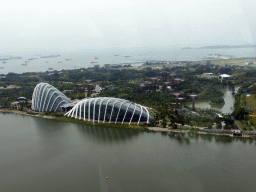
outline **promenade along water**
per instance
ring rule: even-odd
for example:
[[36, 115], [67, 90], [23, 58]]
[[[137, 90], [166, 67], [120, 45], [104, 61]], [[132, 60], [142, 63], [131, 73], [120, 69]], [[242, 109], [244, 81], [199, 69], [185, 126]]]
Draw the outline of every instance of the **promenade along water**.
[[217, 191], [254, 191], [256, 187], [254, 179], [256, 175], [256, 165], [255, 140], [206, 135], [190, 134], [167, 134], [127, 129], [118, 129], [84, 125], [26, 116], [15, 114], [8, 114], [0, 113], [0, 167], [0, 178], [1, 192], [12, 191], [88, 191], [96, 192], [101, 191]]

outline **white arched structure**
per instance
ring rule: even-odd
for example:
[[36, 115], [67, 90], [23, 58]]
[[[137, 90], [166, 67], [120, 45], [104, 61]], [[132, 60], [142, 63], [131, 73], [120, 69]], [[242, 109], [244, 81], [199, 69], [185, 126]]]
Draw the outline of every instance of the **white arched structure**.
[[106, 123], [104, 122], [113, 123], [130, 123], [135, 122], [138, 124], [142, 122], [150, 123], [148, 122], [153, 119], [146, 107], [131, 102], [127, 100], [117, 98], [109, 97], [100, 97], [96, 98], [91, 98], [85, 99], [76, 104], [72, 109], [65, 114], [65, 116], [86, 121], [99, 122]]
[[58, 89], [51, 85], [46, 83], [39, 83], [34, 89], [34, 91], [32, 97], [32, 107], [31, 105], [32, 110], [39, 111], [39, 112], [48, 111], [60, 111], [61, 108], [60, 107], [65, 104], [71, 103], [71, 100], [66, 97], [63, 93], [58, 90]]

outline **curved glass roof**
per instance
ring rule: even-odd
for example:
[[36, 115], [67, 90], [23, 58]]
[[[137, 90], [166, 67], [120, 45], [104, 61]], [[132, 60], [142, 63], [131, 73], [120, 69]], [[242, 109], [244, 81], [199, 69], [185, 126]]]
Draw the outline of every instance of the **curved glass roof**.
[[58, 89], [51, 85], [46, 83], [39, 83], [35, 88], [32, 97], [32, 107], [31, 105], [32, 110], [39, 111], [39, 112], [48, 111], [60, 111], [61, 109], [60, 107], [65, 104], [71, 103], [71, 100], [66, 97], [63, 93], [58, 90]]
[[146, 107], [140, 105], [126, 100], [117, 98], [109, 97], [100, 97], [96, 98], [87, 98], [81, 101], [74, 106], [70, 111], [65, 114], [65, 116], [83, 120], [88, 121], [106, 123], [128, 123], [135, 122], [139, 124], [141, 122], [145, 122], [147, 123], [154, 118], [149, 114], [149, 113]]

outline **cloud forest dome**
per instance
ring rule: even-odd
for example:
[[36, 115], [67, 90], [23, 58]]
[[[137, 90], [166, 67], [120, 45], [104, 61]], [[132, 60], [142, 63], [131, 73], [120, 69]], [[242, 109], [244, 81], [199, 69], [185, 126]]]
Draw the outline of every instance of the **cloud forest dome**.
[[48, 111], [59, 111], [61, 110], [61, 106], [65, 104], [71, 103], [71, 100], [66, 97], [63, 93], [58, 90], [58, 89], [51, 85], [46, 83], [39, 83], [35, 88], [32, 97], [32, 107], [31, 105], [32, 110], [39, 111], [39, 112]]
[[149, 123], [149, 121], [153, 119], [146, 107], [140, 105], [123, 99], [108, 97], [99, 97], [97, 98], [91, 98], [85, 99], [76, 104], [70, 111], [65, 114], [65, 116], [83, 120], [88, 121], [106, 123], [129, 123], [133, 122], [137, 123], [144, 122]]

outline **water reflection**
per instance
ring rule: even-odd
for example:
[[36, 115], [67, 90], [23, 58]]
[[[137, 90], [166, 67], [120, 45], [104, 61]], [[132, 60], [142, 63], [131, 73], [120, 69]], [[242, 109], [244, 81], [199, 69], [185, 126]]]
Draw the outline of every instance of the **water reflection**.
[[38, 133], [42, 134], [42, 136], [52, 136], [58, 133], [58, 135], [61, 134], [63, 134], [62, 129], [63, 131], [63, 126], [61, 126], [60, 122], [55, 120], [51, 120], [40, 118], [33, 118], [33, 122], [37, 125], [35, 126], [37, 129]]
[[214, 135], [213, 137], [214, 137], [216, 143], [220, 143], [224, 144], [231, 143], [234, 139], [234, 138], [227, 136], [218, 136]]
[[188, 134], [184, 133], [176, 133], [170, 132], [168, 135], [170, 138], [175, 140], [179, 142], [178, 143], [182, 144], [186, 143], [184, 144], [190, 144], [190, 137], [189, 139]]
[[255, 139], [238, 137], [234, 137], [219, 135], [204, 134], [190, 133], [175, 133], [173, 132], [169, 133], [163, 132], [160, 134], [164, 135], [168, 135], [171, 139], [175, 139], [177, 141], [181, 144], [185, 144], [184, 143], [188, 144], [193, 140], [198, 141], [199, 139], [206, 142], [210, 143], [214, 142], [222, 144], [228, 144], [234, 142], [241, 142], [245, 144], [247, 143], [252, 144], [254, 143], [256, 146], [256, 142]]
[[199, 137], [199, 134], [188, 133], [188, 137], [191, 139], [193, 139], [197, 141]]
[[86, 137], [86, 139], [90, 139], [95, 140], [98, 142], [105, 143], [114, 143], [123, 142], [131, 139], [138, 136], [141, 132], [140, 130], [127, 129], [119, 128], [103, 127], [99, 127], [91, 125], [78, 125], [77, 127], [78, 131]]
[[[255, 164], [256, 154], [253, 152], [256, 144], [254, 139], [234, 138], [207, 134], [203, 135], [188, 133], [165, 133], [127, 129], [117, 129], [109, 127], [101, 127], [85, 125], [11, 114], [7, 116], [0, 113], [0, 135], [1, 171], [7, 174], [0, 174], [1, 191], [39, 191], [75, 191], [100, 191], [100, 187], [104, 191], [171, 191], [218, 191], [253, 191], [256, 165]], [[104, 178], [108, 176], [108, 181]], [[244, 158], [246, 155], [246, 164]]]
[[43, 161], [45, 162], [52, 161], [61, 157], [62, 154], [72, 146], [72, 142], [73, 137], [69, 134], [67, 129], [65, 129], [65, 123], [59, 122], [59, 121], [40, 118], [33, 118], [34, 128], [36, 132], [36, 136], [37, 140], [34, 145], [35, 145], [36, 150], [40, 152], [39, 155], [39, 160], [37, 161]]
[[213, 141], [213, 135], [206, 134], [202, 134], [201, 136], [200, 134], [200, 138], [204, 141], [210, 142], [209, 143]]

